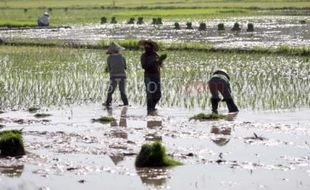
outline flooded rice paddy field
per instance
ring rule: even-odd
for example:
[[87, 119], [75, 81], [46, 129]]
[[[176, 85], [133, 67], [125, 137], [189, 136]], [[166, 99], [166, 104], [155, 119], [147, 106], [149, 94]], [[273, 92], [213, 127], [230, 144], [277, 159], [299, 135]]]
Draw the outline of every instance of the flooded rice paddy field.
[[[1, 115], [2, 121], [6, 129], [23, 129], [27, 155], [19, 159], [0, 159], [0, 185], [6, 189], [60, 189], [66, 187], [77, 189], [89, 188], [94, 189], [186, 189], [279, 189], [309, 189], [310, 167], [309, 146], [309, 110], [301, 110], [294, 112], [270, 113], [264, 112], [241, 111], [234, 121], [200, 122], [188, 121], [188, 117], [201, 109], [189, 110], [178, 108], [160, 108], [158, 117], [146, 117], [145, 108], [140, 106], [125, 108], [115, 107], [110, 111], [104, 110], [98, 103], [79, 106], [73, 105], [63, 109], [55, 108], [43, 109], [39, 111], [53, 114], [47, 120], [35, 119], [32, 114], [25, 111], [8, 112]], [[170, 155], [183, 162], [183, 166], [172, 168], [140, 169], [134, 167], [134, 161], [142, 143], [160, 140], [165, 144]], [[91, 118], [95, 118], [104, 115], [113, 115], [118, 121], [105, 125], [91, 122]], [[15, 120], [24, 120], [20, 124]]]
[[[241, 48], [245, 49], [252, 48], [257, 46], [262, 47], [277, 47], [284, 44], [295, 47], [300, 46], [308, 46], [310, 43], [310, 25], [308, 16], [269, 16], [267, 17], [245, 17], [224, 19], [202, 20], [171, 20], [167, 21], [161, 26], [156, 26], [149, 24], [139, 25], [117, 24], [106, 24], [102, 25], [98, 24], [80, 25], [72, 26], [72, 28], [48, 29], [7, 30], [0, 30], [0, 37], [7, 40], [14, 39], [51, 39], [77, 42], [84, 43], [95, 43], [96, 41], [110, 39], [150, 39], [159, 40], [165, 42], [206, 42], [212, 44], [216, 47], [221, 48]], [[242, 29], [241, 32], [232, 32], [231, 29], [235, 22], [239, 23]], [[207, 31], [198, 31], [199, 22], [206, 22]], [[224, 23], [226, 29], [222, 32], [217, 31], [217, 24]], [[247, 32], [247, 23], [253, 23], [255, 32]], [[192, 22], [194, 30], [186, 30], [186, 22]], [[179, 22], [181, 26], [182, 30], [174, 30], [174, 22]], [[305, 24], [300, 23], [301, 20], [306, 20]]]
[[[160, 103], [159, 115], [154, 117], [146, 116], [143, 76], [139, 61], [140, 51], [124, 51], [128, 64], [128, 95], [131, 102], [131, 107], [119, 107], [120, 101], [118, 92], [115, 93], [112, 110], [106, 110], [101, 105], [105, 98], [108, 82], [108, 75], [104, 73], [106, 56], [103, 50], [88, 50], [17, 47], [0, 46], [1, 87], [0, 106], [3, 112], [0, 116], [1, 130], [14, 129], [22, 129], [27, 153], [23, 158], [0, 158], [0, 189], [83, 189], [87, 188], [94, 189], [227, 189], [310, 189], [310, 155], [309, 96], [310, 68], [309, 57], [280, 56], [257, 54], [209, 53], [183, 51], [167, 52], [169, 57], [162, 70], [163, 97]], [[213, 70], [221, 67], [231, 73], [233, 91], [237, 103], [242, 111], [230, 121], [197, 122], [187, 120], [193, 115], [200, 112], [209, 112], [209, 94], [206, 84]], [[185, 164], [180, 167], [147, 169], [135, 168], [134, 162], [142, 144], [156, 140], [160, 141], [166, 146], [168, 154]], [[92, 123], [91, 119], [111, 115], [118, 120], [109, 124]], [[26, 110], [31, 107], [41, 108], [36, 112], [51, 114], [50, 117], [38, 118]], [[226, 113], [226, 108], [222, 103], [220, 111]]]

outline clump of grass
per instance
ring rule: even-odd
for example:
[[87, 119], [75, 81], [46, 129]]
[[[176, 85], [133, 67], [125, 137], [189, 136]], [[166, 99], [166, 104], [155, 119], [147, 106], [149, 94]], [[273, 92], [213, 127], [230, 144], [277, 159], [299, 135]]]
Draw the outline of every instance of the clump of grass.
[[218, 26], [218, 30], [220, 31], [224, 31], [225, 29], [225, 27], [223, 23], [219, 23]]
[[252, 23], [248, 23], [247, 28], [247, 32], [253, 32], [254, 30], [254, 24]]
[[25, 151], [22, 136], [22, 132], [18, 130], [11, 130], [7, 131], [4, 131], [0, 132], [0, 156], [20, 156], [25, 155]]
[[34, 107], [30, 107], [29, 109], [28, 107], [28, 112], [33, 113], [37, 112], [40, 108]]
[[139, 17], [137, 23], [137, 24], [142, 25], [140, 24], [144, 24], [143, 17]]
[[33, 116], [37, 118], [42, 118], [49, 117], [52, 115], [50, 114], [42, 113], [38, 113]]
[[105, 17], [101, 17], [101, 24], [106, 24], [107, 22], [107, 18]]
[[177, 22], [175, 22], [174, 27], [174, 29], [179, 30], [181, 29], [180, 24]]
[[117, 24], [117, 22], [116, 17], [112, 17], [111, 20], [111, 22], [109, 23], [113, 24]]
[[92, 119], [92, 122], [98, 122], [104, 124], [110, 123], [116, 120], [114, 119], [116, 118], [111, 117], [103, 116], [101, 117], [96, 119]]
[[234, 22], [234, 25], [232, 29], [230, 30], [233, 31], [241, 31], [240, 24], [236, 22], [235, 24]]
[[165, 147], [159, 142], [155, 142], [151, 144], [144, 144], [141, 149], [136, 159], [135, 163], [136, 167], [169, 167], [181, 165], [183, 164], [179, 162], [168, 157]]
[[206, 23], [200, 23], [200, 25], [198, 29], [200, 31], [205, 31], [206, 29]]
[[196, 115], [195, 115], [188, 120], [192, 120], [207, 121], [211, 121], [218, 120], [227, 119], [227, 116], [221, 114], [217, 114], [213, 113], [209, 114], [200, 113]]
[[186, 29], [193, 29], [192, 24], [191, 22], [187, 22], [186, 25]]
[[134, 24], [135, 22], [135, 18], [131, 17], [133, 18], [129, 18], [131, 19], [126, 23], [129, 24]]

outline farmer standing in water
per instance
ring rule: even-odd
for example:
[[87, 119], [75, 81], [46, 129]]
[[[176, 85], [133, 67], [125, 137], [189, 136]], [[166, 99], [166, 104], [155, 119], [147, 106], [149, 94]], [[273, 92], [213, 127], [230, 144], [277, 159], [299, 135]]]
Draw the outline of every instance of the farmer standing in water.
[[163, 55], [159, 56], [156, 52], [160, 49], [159, 48], [158, 44], [151, 40], [142, 40], [139, 42], [139, 46], [144, 48], [144, 52], [141, 57], [141, 65], [144, 70], [144, 81], [146, 89], [147, 101], [147, 114], [150, 115], [156, 115], [156, 105], [159, 101], [161, 97], [161, 88], [160, 69], [162, 66], [163, 62], [167, 57], [167, 55]]
[[128, 105], [128, 99], [126, 93], [126, 74], [125, 70], [127, 69], [125, 57], [121, 54], [121, 52], [124, 48], [114, 42], [112, 42], [107, 51], [107, 55], [108, 53], [109, 55], [107, 59], [107, 71], [109, 72], [110, 76], [110, 81], [107, 98], [105, 103], [102, 105], [104, 105], [109, 108], [111, 105], [112, 100], [112, 96], [118, 84], [120, 90], [121, 98], [125, 107], [126, 106]]
[[233, 100], [231, 93], [230, 82], [230, 78], [225, 69], [219, 69], [214, 72], [211, 78], [208, 83], [211, 94], [211, 96], [212, 112], [218, 114], [218, 104], [221, 100], [219, 97], [219, 91], [223, 97], [223, 101], [225, 101], [227, 105], [229, 113], [237, 112], [239, 111]]

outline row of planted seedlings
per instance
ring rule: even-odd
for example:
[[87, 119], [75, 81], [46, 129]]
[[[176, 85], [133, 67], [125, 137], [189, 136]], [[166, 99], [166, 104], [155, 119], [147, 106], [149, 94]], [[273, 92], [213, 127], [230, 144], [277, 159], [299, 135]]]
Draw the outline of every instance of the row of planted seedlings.
[[[133, 17], [131, 17], [127, 22], [127, 24], [139, 24], [137, 25], [145, 24], [144, 19], [143, 17], [138, 17], [137, 22], [136, 19]], [[105, 24], [108, 23], [108, 22], [111, 24], [116, 24], [119, 22], [116, 19], [116, 17], [111, 17], [110, 23], [108, 20], [108, 18], [106, 17], [101, 17], [100, 22], [101, 24]], [[161, 25], [163, 24], [162, 19], [163, 18], [153, 18], [151, 24], [156, 25]]]
[[[185, 51], [168, 52], [168, 58], [162, 69], [163, 96], [160, 103], [164, 106], [193, 108], [192, 107], [208, 108], [210, 96], [207, 83], [213, 70], [224, 67], [231, 75], [233, 93], [240, 108], [265, 109], [291, 108], [310, 104], [309, 92], [310, 80], [308, 58], [304, 57], [253, 54], [220, 53]], [[102, 50], [86, 50], [47, 48], [2, 47], [0, 54], [0, 66], [2, 73], [0, 77], [0, 107], [17, 108], [14, 106], [26, 107], [37, 105], [45, 106], [56, 105], [63, 105], [75, 103], [103, 102], [108, 85], [108, 75], [104, 73], [106, 56]], [[139, 58], [140, 52], [136, 51], [124, 51], [128, 66], [128, 95], [131, 102], [140, 105], [145, 104], [145, 95], [140, 91], [144, 89], [143, 76]], [[119, 94], [115, 93], [116, 99], [119, 98]], [[4, 51], [14, 52], [14, 54], [9, 53]]]
[[[241, 27], [239, 23], [236, 22], [232, 28], [231, 27], [231, 31], [241, 31]], [[201, 31], [206, 31], [207, 29], [206, 23], [202, 22], [199, 25], [198, 30]], [[254, 30], [254, 24], [252, 23], [248, 23], [247, 26], [247, 32], [253, 32]], [[225, 31], [225, 27], [224, 23], [219, 23], [217, 26], [217, 30], [220, 31]], [[194, 29], [192, 22], [187, 22], [186, 25], [185, 29], [191, 30]], [[179, 30], [182, 29], [181, 25], [177, 22], [175, 22], [174, 27], [175, 30]]]
[[[140, 25], [145, 24], [144, 19], [143, 17], [138, 17], [137, 22], [136, 19], [133, 17], [131, 17], [127, 22], [127, 24], [136, 24]], [[151, 24], [154, 25], [162, 25], [163, 23], [162, 19], [160, 18], [153, 18]], [[199, 25], [198, 30], [201, 31], [205, 31], [207, 30], [207, 26], [205, 22], [201, 22]], [[231, 31], [241, 31], [241, 27], [239, 23], [236, 22], [231, 29]], [[248, 23], [247, 26], [247, 32], [253, 32], [254, 30], [254, 24], [252, 23]], [[192, 22], [187, 22], [185, 27], [184, 29], [186, 29], [190, 30], [194, 29]], [[225, 27], [224, 23], [219, 23], [217, 27], [218, 31], [225, 31]], [[177, 30], [183, 29], [179, 22], [175, 22], [174, 25], [174, 29]], [[105, 24], [109, 22], [108, 21], [107, 17], [101, 17], [101, 24]], [[116, 19], [116, 17], [112, 17], [110, 23], [112, 24], [116, 24], [118, 23]]]

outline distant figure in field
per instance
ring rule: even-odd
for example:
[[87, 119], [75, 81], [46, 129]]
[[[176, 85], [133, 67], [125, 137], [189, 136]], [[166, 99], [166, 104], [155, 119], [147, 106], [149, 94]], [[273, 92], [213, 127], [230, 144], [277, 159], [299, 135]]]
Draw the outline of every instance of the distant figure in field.
[[49, 16], [48, 12], [44, 12], [44, 14], [40, 17], [38, 19], [38, 26], [49, 26]]
[[107, 59], [107, 71], [109, 72], [110, 76], [110, 82], [108, 90], [107, 100], [106, 101], [103, 105], [107, 106], [105, 107], [110, 107], [111, 105], [112, 100], [112, 96], [118, 84], [120, 90], [121, 98], [125, 107], [126, 106], [128, 105], [128, 101], [126, 93], [126, 74], [125, 70], [127, 69], [126, 63], [126, 59], [124, 57], [121, 53], [121, 52], [124, 48], [114, 42], [112, 42], [107, 51], [107, 55], [108, 53], [109, 55]]
[[220, 69], [215, 71], [212, 76], [208, 83], [211, 94], [211, 96], [212, 112], [217, 114], [218, 112], [218, 103], [220, 102], [219, 93], [220, 92], [223, 97], [223, 101], [225, 101], [227, 105], [229, 113], [237, 112], [239, 111], [232, 98], [231, 93], [230, 82], [230, 78], [226, 71], [224, 69]]
[[139, 42], [139, 46], [144, 48], [144, 52], [141, 57], [141, 65], [144, 70], [144, 81], [146, 89], [147, 101], [147, 114], [150, 115], [155, 115], [156, 113], [156, 105], [159, 101], [161, 97], [161, 85], [160, 68], [162, 67], [163, 61], [168, 57], [165, 54], [160, 56], [156, 52], [159, 51], [159, 47], [157, 43], [151, 40], [142, 40]]

